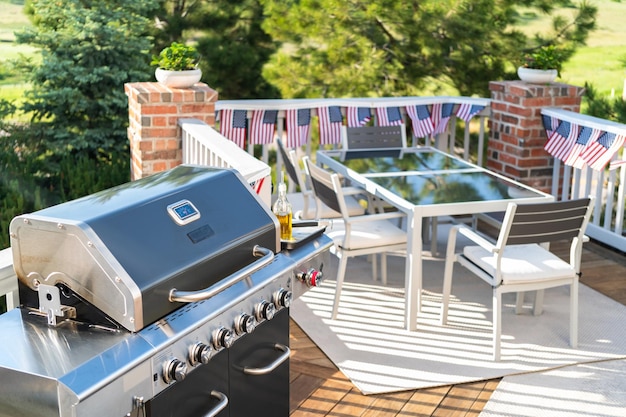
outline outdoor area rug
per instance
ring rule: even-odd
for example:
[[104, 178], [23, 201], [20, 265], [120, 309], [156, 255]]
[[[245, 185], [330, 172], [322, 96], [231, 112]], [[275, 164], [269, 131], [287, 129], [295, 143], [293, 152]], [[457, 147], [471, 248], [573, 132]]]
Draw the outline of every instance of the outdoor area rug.
[[569, 366], [549, 371], [505, 377], [499, 384], [481, 413], [480, 417], [532, 417], [545, 415], [552, 417], [623, 417], [626, 411], [626, 360], [610, 360], [599, 362]]
[[353, 258], [349, 263], [337, 320], [330, 320], [335, 284], [329, 279], [292, 302], [291, 315], [296, 322], [346, 376], [365, 394], [373, 394], [461, 383], [540, 371], [601, 360], [626, 358], [626, 307], [581, 284], [579, 303], [579, 340], [577, 349], [569, 348], [569, 291], [566, 287], [546, 290], [542, 316], [532, 316], [532, 295], [527, 295], [528, 300], [521, 315], [514, 314], [515, 294], [505, 294], [503, 298], [502, 357], [500, 362], [492, 362], [491, 288], [460, 266], [455, 266], [448, 326], [438, 324], [444, 261], [436, 258], [424, 259], [424, 291], [422, 310], [418, 317], [418, 330], [410, 332], [404, 328], [403, 258], [389, 259], [397, 265], [386, 287], [371, 279], [371, 265], [363, 258]]

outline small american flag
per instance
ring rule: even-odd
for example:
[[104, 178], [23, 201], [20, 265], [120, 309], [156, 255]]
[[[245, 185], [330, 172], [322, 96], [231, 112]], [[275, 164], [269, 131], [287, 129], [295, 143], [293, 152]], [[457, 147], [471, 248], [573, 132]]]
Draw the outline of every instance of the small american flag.
[[243, 149], [245, 145], [246, 131], [247, 111], [245, 110], [222, 109], [220, 112], [220, 133], [227, 138], [235, 143], [241, 148]]
[[557, 118], [546, 115], [542, 115], [542, 121], [544, 129], [546, 133], [547, 138], [550, 138], [553, 132], [557, 129], [559, 124], [559, 120]]
[[616, 159], [611, 161], [609, 166], [609, 170], [614, 170], [624, 166], [626, 166], [626, 159]]
[[401, 113], [399, 107], [381, 107], [376, 109], [377, 116], [378, 126], [386, 126], [399, 125], [403, 122]]
[[370, 108], [362, 107], [347, 107], [346, 111], [348, 127], [359, 127], [363, 126], [368, 123], [371, 119], [371, 112]]
[[486, 107], [482, 105], [473, 105], [469, 103], [462, 103], [459, 107], [456, 114], [457, 117], [467, 122], [475, 115], [481, 111]]
[[562, 121], [550, 137], [545, 145], [544, 149], [554, 157], [563, 161], [568, 155], [578, 137], [578, 125], [574, 125], [566, 121]]
[[412, 106], [406, 106], [407, 113], [412, 122], [412, 126], [415, 137], [419, 138], [428, 136], [434, 131], [434, 126], [430, 117], [430, 113], [427, 105], [418, 105]]
[[291, 110], [286, 110], [286, 128], [287, 132], [286, 141], [286, 147], [293, 148], [299, 147], [308, 142], [311, 119], [311, 113], [310, 109], [293, 109]]
[[570, 151], [568, 156], [564, 160], [564, 164], [580, 168], [584, 165], [584, 160], [580, 157], [586, 146], [593, 141], [595, 141], [602, 132], [597, 129], [593, 129], [589, 127], [583, 126], [581, 129], [577, 139], [575, 143], [572, 147]]
[[322, 107], [318, 108], [319, 131], [320, 139], [320, 145], [333, 144], [341, 142], [341, 131], [343, 123], [343, 117], [339, 106], [331, 106], [329, 107]]
[[250, 127], [250, 144], [269, 144], [273, 142], [277, 119], [277, 110], [255, 110], [253, 112]]
[[439, 134], [445, 132], [447, 128], [450, 119], [453, 113], [454, 103], [445, 103], [441, 105], [441, 115], [439, 119], [437, 124], [434, 124], [435, 128], [432, 134]]
[[597, 140], [589, 144], [581, 156], [586, 163], [594, 170], [602, 170], [613, 157], [616, 152], [623, 146], [625, 139], [625, 135], [616, 135], [615, 133], [603, 132]]

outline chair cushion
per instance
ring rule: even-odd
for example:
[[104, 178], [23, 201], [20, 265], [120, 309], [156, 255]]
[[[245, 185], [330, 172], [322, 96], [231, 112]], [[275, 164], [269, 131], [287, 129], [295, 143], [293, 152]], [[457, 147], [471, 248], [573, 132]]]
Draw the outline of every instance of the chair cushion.
[[[575, 270], [567, 263], [549, 251], [536, 244], [506, 246], [501, 262], [501, 277], [504, 284], [513, 284], [571, 277], [575, 276]], [[494, 277], [496, 270], [496, 255], [479, 246], [466, 246], [463, 252], [464, 256], [469, 260]]]
[[348, 248], [344, 246], [345, 226], [343, 222], [333, 222], [332, 227], [325, 233], [332, 238], [337, 245], [347, 250], [352, 250], [377, 247], [407, 243], [407, 233], [388, 220], [373, 220], [368, 222], [361, 222], [353, 223], [350, 232], [351, 234]]

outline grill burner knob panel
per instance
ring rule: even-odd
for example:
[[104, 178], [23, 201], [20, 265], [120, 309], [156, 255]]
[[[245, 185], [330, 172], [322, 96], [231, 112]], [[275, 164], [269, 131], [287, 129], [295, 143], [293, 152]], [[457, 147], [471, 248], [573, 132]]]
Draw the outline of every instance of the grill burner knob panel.
[[214, 348], [218, 350], [222, 348], [230, 348], [234, 341], [234, 336], [231, 330], [225, 328], [225, 327], [221, 327], [213, 332], [213, 342]]
[[255, 318], [252, 316], [246, 313], [239, 315], [236, 319], [234, 324], [235, 332], [239, 335], [243, 334], [250, 333], [254, 330], [256, 325]]
[[287, 308], [290, 306], [292, 299], [292, 292], [283, 288], [279, 289], [274, 295], [274, 304], [275, 304], [277, 308]]
[[205, 344], [200, 342], [198, 342], [190, 346], [189, 351], [189, 361], [191, 365], [204, 364], [208, 364], [212, 356], [212, 350], [211, 346]]
[[274, 304], [263, 300], [255, 306], [255, 315], [258, 322], [265, 320], [271, 320], [274, 316], [276, 312], [276, 308]]
[[180, 382], [184, 380], [186, 376], [187, 372], [187, 366], [185, 362], [179, 360], [179, 359], [174, 358], [165, 362], [163, 369], [163, 380], [169, 384], [175, 381]]

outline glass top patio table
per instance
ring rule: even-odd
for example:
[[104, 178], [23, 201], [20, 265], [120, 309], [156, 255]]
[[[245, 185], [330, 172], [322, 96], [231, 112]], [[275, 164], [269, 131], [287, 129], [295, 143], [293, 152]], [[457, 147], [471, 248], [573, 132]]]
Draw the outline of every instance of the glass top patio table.
[[[529, 197], [539, 197], [543, 195], [530, 188], [465, 161], [431, 148], [410, 148], [402, 149], [355, 151], [319, 151], [318, 155], [324, 156], [318, 160], [350, 178], [361, 176], [361, 184], [365, 179], [400, 197], [411, 205], [430, 205], [514, 199], [524, 196]], [[328, 163], [330, 159], [336, 163]], [[353, 172], [348, 175], [348, 170]]]
[[321, 150], [317, 152], [317, 163], [339, 173], [351, 181], [352, 186], [357, 186], [395, 206], [407, 214], [407, 255], [405, 281], [405, 325], [408, 330], [416, 330], [418, 314], [421, 308], [422, 264], [422, 222], [424, 218], [449, 215], [471, 214], [504, 211], [509, 203], [523, 204], [553, 201], [554, 197], [496, 173], [430, 147], [365, 150]]

